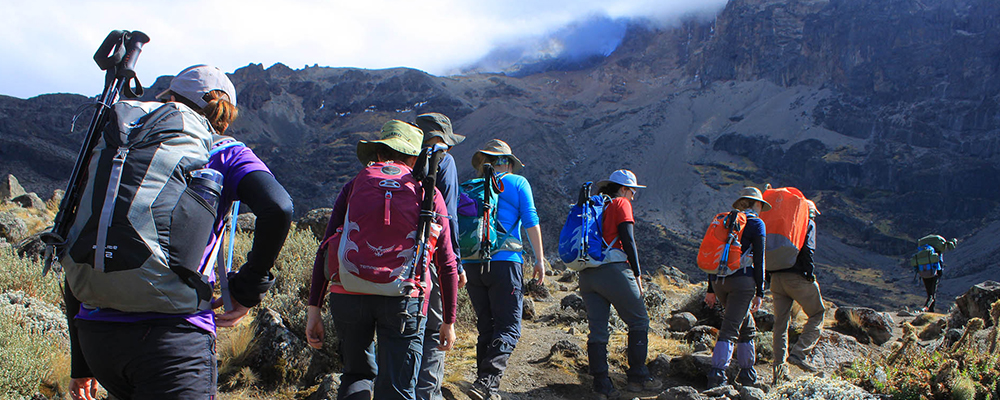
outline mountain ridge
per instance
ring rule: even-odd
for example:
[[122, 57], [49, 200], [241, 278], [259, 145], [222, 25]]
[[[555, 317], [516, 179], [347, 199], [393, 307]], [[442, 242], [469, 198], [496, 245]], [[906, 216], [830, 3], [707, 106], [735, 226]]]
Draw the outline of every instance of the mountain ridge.
[[[876, 304], [887, 308], [920, 303], [922, 289], [906, 284], [909, 271], [900, 265], [917, 238], [931, 232], [970, 239], [951, 256], [941, 292], [956, 295], [969, 278], [996, 273], [999, 246], [986, 240], [999, 215], [1000, 183], [996, 160], [1000, 157], [1000, 78], [997, 74], [1000, 45], [987, 40], [1000, 34], [1000, 6], [986, 0], [948, 0], [929, 5], [914, 1], [888, 0], [859, 3], [843, 0], [732, 0], [714, 20], [689, 20], [666, 30], [631, 24], [616, 50], [595, 65], [562, 71], [556, 62], [519, 77], [485, 73], [439, 77], [409, 68], [375, 70], [250, 64], [233, 72], [242, 114], [229, 132], [252, 147], [293, 195], [297, 214], [328, 205], [359, 166], [353, 151], [358, 138], [371, 138], [386, 119], [412, 120], [418, 112], [441, 112], [453, 118], [456, 131], [469, 137], [453, 150], [462, 178], [472, 177], [468, 159], [486, 140], [497, 137], [507, 141], [527, 166], [523, 173], [532, 183], [550, 253], [566, 212], [581, 182], [601, 179], [616, 168], [631, 168], [649, 188], [640, 192], [635, 205], [645, 266], [672, 265], [693, 274], [694, 251], [710, 215], [726, 209], [742, 185], [797, 186], [820, 206], [818, 258], [823, 286], [841, 285], [835, 299], [846, 304]], [[82, 96], [58, 94], [23, 100], [0, 96], [0, 173], [14, 173], [32, 190], [45, 193], [62, 186], [82, 138], [52, 131], [53, 126], [68, 127]], [[170, 77], [161, 77], [145, 92], [147, 100], [167, 86]]]

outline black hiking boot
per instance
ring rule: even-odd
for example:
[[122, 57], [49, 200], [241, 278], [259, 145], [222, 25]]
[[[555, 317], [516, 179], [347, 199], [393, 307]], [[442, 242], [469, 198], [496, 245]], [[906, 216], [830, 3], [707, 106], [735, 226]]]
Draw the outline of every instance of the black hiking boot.
[[466, 392], [469, 397], [474, 400], [501, 400], [501, 397], [498, 392], [499, 380], [499, 376], [489, 375], [483, 375], [478, 378]]
[[936, 299], [932, 297], [933, 298], [929, 298], [925, 304], [925, 306], [920, 309], [920, 311], [924, 312], [928, 312], [932, 313], [935, 312]]
[[754, 386], [757, 384], [758, 376], [756, 371], [754, 367], [748, 368], [742, 368], [739, 373], [736, 379], [737, 383], [744, 386]]
[[594, 389], [598, 399], [617, 399], [621, 398], [621, 394], [615, 387], [613, 383], [607, 375], [594, 377]]
[[707, 385], [708, 389], [724, 386], [728, 385], [725, 370], [720, 368], [711, 368], [711, 369], [707, 376]]
[[788, 355], [787, 360], [790, 363], [797, 366], [803, 370], [807, 372], [813, 373], [818, 371], [818, 368], [806, 361], [803, 357], [793, 353]]
[[654, 391], [661, 389], [663, 386], [663, 382], [659, 380], [648, 376], [638, 381], [629, 381], [626, 388], [629, 392], [633, 392]]

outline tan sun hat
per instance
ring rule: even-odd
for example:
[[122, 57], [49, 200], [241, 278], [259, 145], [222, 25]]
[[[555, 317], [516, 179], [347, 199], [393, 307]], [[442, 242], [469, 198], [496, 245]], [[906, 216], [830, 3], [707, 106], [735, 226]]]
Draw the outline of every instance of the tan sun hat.
[[736, 208], [736, 203], [741, 199], [745, 198], [754, 200], [762, 203], [762, 212], [765, 212], [771, 210], [771, 205], [763, 199], [762, 194], [760, 190], [754, 187], [745, 187], [739, 192], [740, 196], [733, 204], [733, 208]]
[[512, 172], [516, 172], [525, 166], [517, 157], [513, 155], [510, 146], [502, 140], [496, 139], [492, 139], [486, 143], [483, 148], [475, 153], [472, 158], [472, 165], [476, 171], [481, 171], [481, 165], [485, 163], [487, 156], [505, 156], [509, 158], [512, 163]]
[[401, 153], [412, 156], [418, 156], [421, 149], [423, 134], [420, 129], [409, 123], [397, 120], [390, 120], [382, 126], [379, 140], [360, 140], [357, 146], [357, 155], [359, 160], [365, 165], [377, 161], [377, 151], [378, 147], [383, 145]]

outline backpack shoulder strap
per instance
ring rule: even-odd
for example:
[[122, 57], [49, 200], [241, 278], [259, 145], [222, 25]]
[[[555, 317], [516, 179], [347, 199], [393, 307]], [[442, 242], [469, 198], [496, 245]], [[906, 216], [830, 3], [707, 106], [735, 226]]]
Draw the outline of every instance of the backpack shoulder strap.
[[236, 139], [230, 136], [223, 135], [213, 134], [213, 142], [210, 151], [210, 156], [213, 156], [219, 152], [230, 147], [241, 146], [245, 147], [245, 144], [236, 140]]

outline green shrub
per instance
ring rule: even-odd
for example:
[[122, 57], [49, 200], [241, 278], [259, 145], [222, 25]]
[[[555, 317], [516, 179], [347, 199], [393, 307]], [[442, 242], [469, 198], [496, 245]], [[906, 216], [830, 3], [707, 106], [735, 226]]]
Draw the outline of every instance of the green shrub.
[[887, 395], [894, 399], [987, 399], [990, 392], [995, 392], [1000, 380], [1000, 354], [989, 352], [986, 332], [975, 333], [982, 325], [983, 320], [976, 318], [970, 321], [960, 341], [952, 346], [943, 345], [936, 348], [925, 348], [913, 346], [894, 351], [899, 359], [894, 362], [889, 361], [890, 355], [885, 355], [872, 359], [865, 358], [857, 360], [849, 367], [840, 371], [841, 377], [875, 394]]
[[62, 275], [58, 273], [50, 273], [44, 278], [41, 273], [43, 267], [41, 262], [19, 257], [13, 248], [5, 247], [0, 249], [0, 293], [18, 291], [23, 291], [28, 296], [45, 301], [50, 304], [60, 304], [62, 300], [61, 289]]
[[976, 384], [968, 377], [962, 376], [957, 379], [951, 390], [952, 400], [974, 400], [976, 397]]
[[37, 393], [55, 394], [61, 386], [68, 382], [68, 347], [65, 340], [56, 333], [45, 334], [31, 328], [24, 317], [17, 312], [6, 309], [0, 309], [0, 355], [0, 396], [23, 397], [30, 397]]

